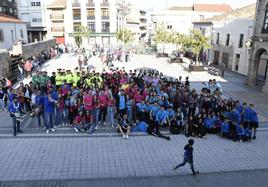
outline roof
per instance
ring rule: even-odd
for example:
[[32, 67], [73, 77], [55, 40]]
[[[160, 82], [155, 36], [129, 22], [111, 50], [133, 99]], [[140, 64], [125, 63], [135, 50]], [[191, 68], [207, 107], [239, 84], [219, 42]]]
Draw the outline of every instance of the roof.
[[58, 8], [66, 8], [66, 0], [56, 0], [54, 1], [46, 7], [49, 9]]
[[226, 4], [193, 4], [193, 7], [194, 11], [207, 12], [228, 12], [233, 10], [230, 5]]
[[250, 5], [240, 8], [239, 8], [230, 12], [226, 13], [216, 16], [203, 20], [206, 22], [219, 21], [224, 21], [231, 20], [237, 18], [245, 18], [254, 19], [256, 10], [256, 3]]
[[1, 13], [0, 14], [0, 23], [25, 23], [23, 21], [14, 17]]
[[174, 6], [168, 9], [170, 10], [183, 11], [193, 11], [193, 7], [182, 7], [178, 6]]

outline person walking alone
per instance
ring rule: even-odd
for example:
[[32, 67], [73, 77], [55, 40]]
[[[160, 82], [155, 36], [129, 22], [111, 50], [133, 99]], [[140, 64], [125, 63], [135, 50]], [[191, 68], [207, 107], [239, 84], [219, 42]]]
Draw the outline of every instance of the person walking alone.
[[189, 139], [187, 145], [185, 145], [184, 150], [184, 158], [182, 163], [174, 167], [173, 170], [174, 171], [180, 167], [184, 166], [187, 162], [191, 167], [192, 173], [194, 175], [199, 174], [199, 171], [195, 171], [193, 161], [193, 147], [194, 141], [193, 139]]

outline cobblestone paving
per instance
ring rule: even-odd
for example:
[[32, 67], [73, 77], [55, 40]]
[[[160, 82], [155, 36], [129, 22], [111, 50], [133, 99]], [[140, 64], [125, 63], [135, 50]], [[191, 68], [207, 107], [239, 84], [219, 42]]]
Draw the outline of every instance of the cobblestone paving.
[[[102, 137], [90, 138], [86, 137], [68, 138], [23, 138], [1, 139], [0, 144], [0, 166], [0, 176], [3, 181], [24, 180], [69, 179], [85, 179], [135, 177], [156, 176], [166, 176], [191, 173], [189, 167], [182, 168], [175, 172], [170, 171], [175, 164], [182, 162], [183, 148], [187, 140], [183, 135], [171, 137], [171, 142], [153, 137], [145, 136], [135, 136], [128, 140], [124, 140], [120, 137]], [[257, 140], [250, 143], [246, 143], [234, 142], [222, 139], [216, 136], [210, 136], [206, 139], [196, 139], [195, 152], [195, 165], [202, 173], [252, 169], [268, 169], [268, 165], [267, 161], [268, 157], [268, 138], [267, 133], [263, 132], [258, 134]]]

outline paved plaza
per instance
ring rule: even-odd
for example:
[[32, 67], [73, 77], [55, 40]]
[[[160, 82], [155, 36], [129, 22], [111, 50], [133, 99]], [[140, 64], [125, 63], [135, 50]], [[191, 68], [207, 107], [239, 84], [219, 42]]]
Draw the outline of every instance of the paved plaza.
[[[130, 140], [124, 140], [120, 137], [98, 137], [56, 138], [23, 138], [1, 139], [0, 144], [1, 156], [0, 165], [1, 165], [0, 172], [1, 179], [5, 181], [22, 180], [32, 180], [77, 179], [96, 179], [111, 178], [144, 177], [172, 176], [184, 174], [190, 174], [190, 167], [181, 168], [174, 172], [171, 170], [174, 166], [182, 161], [183, 148], [188, 139], [182, 135], [177, 136], [171, 136], [171, 142], [161, 139], [148, 136], [132, 136]], [[257, 140], [250, 143], [235, 142], [223, 139], [213, 135], [207, 136], [207, 139], [196, 139], [194, 158], [195, 167], [202, 173], [206, 173], [243, 170], [268, 169], [267, 155], [268, 151], [268, 138], [267, 133], [259, 133]]]
[[[90, 136], [86, 134], [76, 134], [69, 128], [58, 129], [54, 134], [45, 134], [43, 130], [35, 128], [35, 121], [27, 118], [23, 124], [24, 133], [16, 137], [12, 137], [11, 120], [8, 114], [0, 112], [0, 187], [5, 186], [74, 186], [78, 184], [82, 186], [180, 186], [251, 186], [255, 185], [262, 186], [267, 186], [268, 154], [268, 98], [256, 89], [249, 88], [244, 85], [245, 77], [228, 72], [225, 78], [217, 77], [210, 75], [206, 72], [192, 73], [185, 71], [180, 65], [167, 63], [165, 58], [157, 60], [154, 56], [134, 55], [129, 63], [115, 63], [115, 67], [123, 67], [127, 70], [144, 67], [155, 68], [167, 75], [176, 77], [180, 76], [184, 77], [189, 76], [193, 86], [197, 89], [203, 88], [201, 82], [214, 78], [221, 82], [225, 96], [239, 99], [244, 102], [254, 103], [259, 113], [261, 124], [256, 140], [248, 143], [235, 142], [223, 139], [215, 135], [209, 135], [204, 139], [197, 139], [194, 148], [194, 159], [195, 167], [202, 173], [198, 176], [192, 177], [188, 166], [179, 169], [174, 173], [171, 168], [182, 161], [183, 148], [188, 139], [183, 135], [171, 136], [171, 142], [141, 133], [131, 136], [129, 140], [124, 140], [117, 134], [115, 130], [103, 131]], [[45, 65], [44, 69], [50, 73], [58, 68], [73, 69], [77, 66], [77, 57], [71, 54], [65, 54], [59, 58], [51, 61]], [[89, 60], [99, 72], [104, 68], [96, 56]]]

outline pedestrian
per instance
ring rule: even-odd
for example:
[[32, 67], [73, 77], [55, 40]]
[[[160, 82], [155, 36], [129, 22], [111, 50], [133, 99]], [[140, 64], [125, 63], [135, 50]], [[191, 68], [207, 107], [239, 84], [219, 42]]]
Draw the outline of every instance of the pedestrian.
[[24, 67], [26, 74], [26, 78], [30, 75], [31, 78], [32, 76], [32, 66], [33, 68], [32, 63], [30, 57], [26, 62], [24, 66]]
[[82, 66], [83, 62], [82, 56], [79, 56], [78, 60], [78, 64], [79, 70], [80, 72], [82, 70]]
[[184, 166], [187, 162], [191, 167], [192, 173], [194, 175], [199, 174], [199, 171], [195, 171], [193, 161], [193, 147], [194, 141], [193, 139], [189, 139], [187, 145], [185, 145], [184, 150], [184, 155], [183, 162], [180, 164], [174, 167], [173, 170], [174, 171], [180, 167]]
[[16, 136], [17, 132], [22, 133], [22, 131], [20, 129], [20, 119], [22, 112], [20, 102], [19, 104], [18, 99], [16, 96], [10, 104], [9, 107], [10, 116], [12, 117], [13, 123], [13, 135]]
[[225, 63], [222, 63], [221, 68], [221, 74], [223, 78], [224, 76], [224, 75], [226, 67]]
[[253, 104], [250, 105], [251, 110], [250, 121], [250, 130], [254, 131], [253, 132], [253, 136], [252, 139], [255, 140], [256, 138], [256, 133], [257, 129], [259, 126], [259, 120], [258, 115], [255, 109]]

